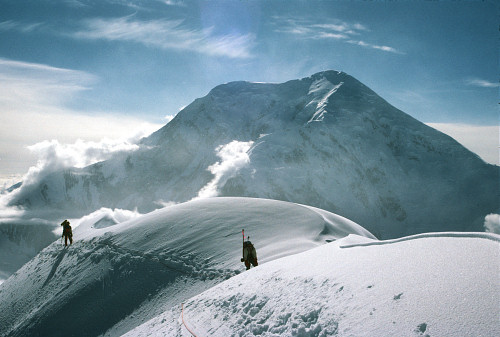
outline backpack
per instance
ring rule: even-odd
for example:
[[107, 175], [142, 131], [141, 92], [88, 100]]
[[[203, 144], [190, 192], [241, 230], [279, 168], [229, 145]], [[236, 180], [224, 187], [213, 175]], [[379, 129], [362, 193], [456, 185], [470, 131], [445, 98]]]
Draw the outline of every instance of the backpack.
[[64, 220], [62, 224], [61, 222], [61, 226], [63, 226], [63, 234], [67, 234], [71, 235], [72, 233], [71, 227], [69, 222], [66, 219], [65, 222]]
[[249, 241], [245, 241], [243, 246], [246, 251], [247, 249], [248, 257], [253, 257], [253, 252], [254, 248], [253, 244]]

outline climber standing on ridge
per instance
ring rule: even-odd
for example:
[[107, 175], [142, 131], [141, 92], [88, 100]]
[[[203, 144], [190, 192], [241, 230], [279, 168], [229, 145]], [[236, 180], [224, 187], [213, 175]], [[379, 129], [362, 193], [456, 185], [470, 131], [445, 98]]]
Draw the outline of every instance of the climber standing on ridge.
[[73, 241], [72, 236], [72, 229], [68, 220], [64, 220], [61, 224], [62, 227], [63, 225], [63, 230], [62, 237], [65, 237], [65, 246], [67, 246], [67, 243], [69, 237], [70, 245], [71, 245]]
[[252, 243], [249, 240], [249, 236], [246, 242], [245, 240], [244, 231], [244, 229], [242, 230], [243, 240], [243, 257], [241, 258], [241, 262], [245, 262], [246, 270], [248, 270], [252, 267], [249, 265], [253, 265], [254, 267], [258, 266], [257, 255], [256, 250]]

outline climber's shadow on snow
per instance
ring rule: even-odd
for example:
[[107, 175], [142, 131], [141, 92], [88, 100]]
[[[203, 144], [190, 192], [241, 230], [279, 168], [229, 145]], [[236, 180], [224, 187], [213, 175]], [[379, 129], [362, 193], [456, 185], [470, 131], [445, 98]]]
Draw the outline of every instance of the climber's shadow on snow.
[[47, 278], [42, 286], [42, 288], [46, 286], [50, 281], [54, 275], [59, 266], [63, 259], [65, 255], [68, 250], [67, 249], [63, 249], [59, 254], [57, 257]]

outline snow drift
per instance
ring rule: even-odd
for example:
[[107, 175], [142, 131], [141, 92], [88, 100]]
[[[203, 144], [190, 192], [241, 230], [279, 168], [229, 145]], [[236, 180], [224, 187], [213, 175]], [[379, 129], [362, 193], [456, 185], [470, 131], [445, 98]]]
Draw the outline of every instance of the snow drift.
[[125, 336], [191, 336], [186, 327], [199, 336], [425, 336], [499, 336], [500, 294], [499, 274], [500, 236], [495, 234], [433, 233], [389, 241], [374, 241], [354, 235], [300, 254], [276, 260], [232, 278], [205, 292], [190, 299], [184, 304], [183, 321], [172, 327], [166, 319], [171, 313], [162, 314], [130, 332]]
[[75, 244], [64, 249], [59, 242], [54, 242], [0, 285], [0, 336], [96, 336], [107, 332], [113, 336], [120, 335], [164, 312], [176, 311], [179, 303], [241, 272], [244, 268], [240, 261], [242, 241], [241, 231], [243, 227], [256, 246], [261, 264], [285, 256], [295, 254], [350, 234], [356, 234], [373, 238], [369, 232], [353, 222], [337, 215], [307, 206], [278, 201], [244, 198], [214, 198], [193, 201], [164, 208], [122, 223], [111, 221], [92, 223], [87, 217], [74, 231]]

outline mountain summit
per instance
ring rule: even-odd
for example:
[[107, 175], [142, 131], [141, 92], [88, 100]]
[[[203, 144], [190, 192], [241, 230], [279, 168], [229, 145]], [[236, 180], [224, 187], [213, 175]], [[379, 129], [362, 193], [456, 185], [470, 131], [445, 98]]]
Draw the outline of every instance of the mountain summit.
[[204, 97], [197, 99], [183, 110], [168, 124], [142, 141], [140, 149], [132, 153], [117, 155], [109, 160], [80, 169], [73, 168], [51, 174], [36, 185], [20, 187], [11, 203], [31, 209], [53, 208], [78, 216], [102, 207], [116, 207], [149, 211], [168, 203], [215, 196], [239, 196], [275, 199], [310, 205], [342, 215], [360, 224], [380, 237], [390, 238], [430, 231], [482, 231], [484, 216], [499, 210], [499, 167], [487, 164], [451, 138], [427, 126], [394, 107], [353, 77], [343, 72], [325, 71], [306, 78], [275, 84], [232, 82], [215, 87]]

